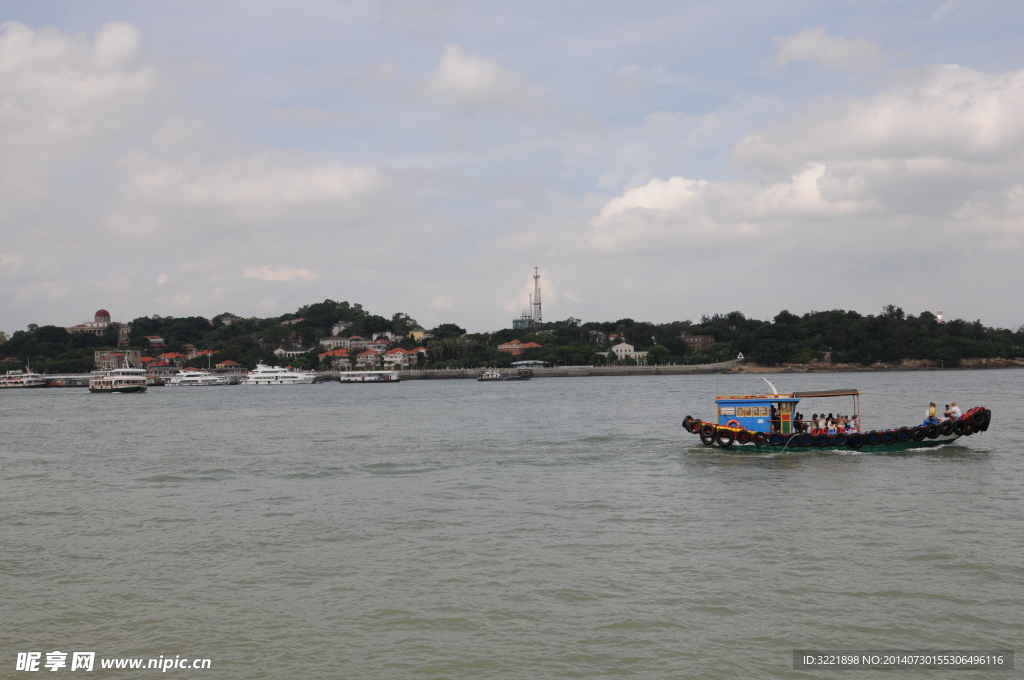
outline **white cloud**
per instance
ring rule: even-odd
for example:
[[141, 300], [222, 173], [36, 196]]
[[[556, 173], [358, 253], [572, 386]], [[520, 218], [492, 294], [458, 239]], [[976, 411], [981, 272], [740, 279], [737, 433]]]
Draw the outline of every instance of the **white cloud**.
[[446, 99], [467, 114], [491, 110], [531, 113], [539, 109], [541, 102], [541, 91], [520, 72], [506, 67], [494, 60], [466, 54], [465, 50], [457, 44], [448, 44], [435, 71], [417, 87], [418, 91], [424, 95]]
[[899, 55], [864, 37], [853, 39], [829, 36], [823, 27], [816, 27], [787, 38], [777, 37], [775, 41], [777, 46], [776, 63], [780, 66], [785, 66], [794, 61], [814, 61], [824, 68], [856, 73], [866, 72], [882, 68]]
[[823, 223], [856, 231], [860, 238], [873, 234], [889, 242], [909, 244], [962, 229], [965, 223], [974, 224], [986, 240], [1024, 237], [1024, 218], [1017, 179], [1024, 171], [1024, 119], [1015, 114], [1024, 108], [1024, 70], [991, 75], [955, 66], [941, 66], [907, 73], [885, 90], [869, 97], [826, 100], [760, 130], [744, 134], [734, 147], [733, 160], [753, 174], [750, 179], [705, 181], [673, 176], [666, 180], [655, 178], [608, 200], [593, 221], [588, 246], [603, 252], [656, 251], [734, 239], [780, 247], [805, 243]]
[[169, 276], [165, 273], [161, 273], [158, 277], [156, 281], [157, 286], [161, 286], [165, 284], [169, 280]]
[[319, 279], [319, 275], [307, 268], [298, 268], [282, 265], [263, 265], [263, 266], [247, 268], [244, 271], [244, 277], [266, 281], [281, 282], [311, 281]]

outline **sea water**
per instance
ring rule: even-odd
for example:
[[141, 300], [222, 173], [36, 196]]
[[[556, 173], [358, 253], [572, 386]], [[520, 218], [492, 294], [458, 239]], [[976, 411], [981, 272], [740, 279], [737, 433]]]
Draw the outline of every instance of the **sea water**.
[[[492, 384], [460, 380], [270, 387], [153, 388], [140, 395], [94, 395], [78, 388], [0, 392], [0, 677], [14, 677], [18, 652], [96, 652], [96, 673], [137, 678], [138, 672], [99, 669], [101, 658], [209, 658], [210, 670], [166, 673], [209, 678], [685, 678], [822, 677], [791, 669], [793, 649], [1013, 649], [1024, 636], [1024, 465], [1020, 443], [1024, 371], [779, 374], [772, 378], [781, 391], [859, 387], [865, 428], [920, 423], [929, 401], [992, 408], [991, 430], [936, 450], [885, 455], [807, 451], [753, 456], [704, 446], [679, 426], [684, 415], [711, 419], [715, 394], [762, 394], [768, 387], [754, 375], [575, 378]], [[853, 414], [851, 399], [803, 403], [799, 410]]]

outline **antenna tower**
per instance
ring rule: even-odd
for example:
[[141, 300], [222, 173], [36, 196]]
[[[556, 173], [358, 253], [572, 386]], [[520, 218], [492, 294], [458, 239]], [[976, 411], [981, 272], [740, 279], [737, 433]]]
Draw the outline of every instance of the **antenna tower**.
[[535, 267], [533, 278], [535, 282], [535, 288], [532, 300], [533, 312], [533, 317], [534, 323], [538, 325], [542, 323], [541, 291], [539, 282], [540, 278], [539, 272], [537, 267]]

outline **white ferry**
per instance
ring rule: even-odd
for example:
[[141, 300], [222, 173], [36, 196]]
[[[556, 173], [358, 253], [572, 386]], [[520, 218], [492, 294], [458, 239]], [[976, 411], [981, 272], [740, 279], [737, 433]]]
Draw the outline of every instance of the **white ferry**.
[[119, 368], [105, 371], [100, 375], [96, 375], [89, 380], [89, 390], [93, 393], [122, 393], [145, 392], [147, 388], [147, 378], [145, 369], [125, 368]]
[[30, 371], [14, 370], [8, 370], [6, 375], [0, 376], [0, 388], [40, 388], [49, 386], [45, 379], [39, 374]]
[[254, 370], [249, 372], [240, 383], [244, 385], [276, 385], [309, 384], [313, 383], [316, 377], [316, 373], [312, 372], [298, 371], [291, 369], [258, 364]]
[[195, 370], [183, 370], [171, 378], [168, 384], [172, 386], [211, 386], [226, 385], [230, 383], [226, 376], [215, 375], [205, 371]]
[[339, 382], [344, 383], [385, 383], [400, 382], [399, 371], [349, 371], [349, 372], [339, 372]]

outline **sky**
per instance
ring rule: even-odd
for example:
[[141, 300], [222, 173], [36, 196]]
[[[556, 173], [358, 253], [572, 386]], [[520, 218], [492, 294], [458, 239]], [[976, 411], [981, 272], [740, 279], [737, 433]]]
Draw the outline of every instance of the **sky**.
[[647, 1], [480, 2], [465, 0], [139, 2], [123, 0], [8, 0], [0, 5], [0, 329], [9, 333], [33, 324], [74, 325], [103, 307], [121, 322], [140, 316], [276, 316], [325, 299], [356, 301], [376, 314], [408, 313], [426, 327], [452, 321], [474, 332], [506, 328], [527, 306], [535, 265], [542, 275], [544, 319], [673, 321], [738, 310], [755, 319], [834, 308], [877, 314], [887, 303], [1013, 329], [1024, 322], [1024, 3], [1007, 0]]

